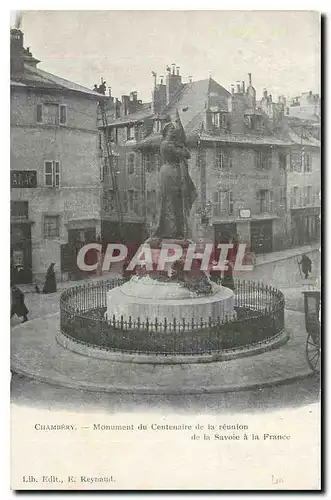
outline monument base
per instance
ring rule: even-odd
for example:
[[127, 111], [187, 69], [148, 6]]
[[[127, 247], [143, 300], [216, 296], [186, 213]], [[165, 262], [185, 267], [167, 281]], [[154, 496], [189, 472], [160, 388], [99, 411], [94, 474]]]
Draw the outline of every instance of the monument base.
[[164, 282], [156, 280], [149, 276], [140, 277], [134, 276], [131, 280], [119, 287], [110, 290], [107, 294], [107, 306], [106, 317], [111, 320], [114, 315], [119, 320], [123, 315], [123, 322], [131, 320], [144, 322], [148, 319], [149, 324], [164, 322], [165, 317], [169, 323], [175, 319], [179, 324], [184, 318], [186, 324], [194, 320], [195, 324], [202, 319], [204, 323], [210, 318], [214, 321], [229, 321], [237, 317], [234, 309], [235, 301], [234, 292], [230, 289], [211, 282], [212, 293], [204, 295], [198, 295], [178, 282]]

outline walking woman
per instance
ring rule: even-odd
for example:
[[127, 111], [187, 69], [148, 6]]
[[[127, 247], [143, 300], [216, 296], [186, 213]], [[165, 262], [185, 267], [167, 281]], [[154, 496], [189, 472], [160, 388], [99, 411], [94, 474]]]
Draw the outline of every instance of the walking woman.
[[54, 268], [55, 263], [51, 263], [47, 271], [45, 282], [43, 289], [43, 293], [45, 294], [52, 293], [56, 292], [57, 288], [56, 285], [56, 280]]

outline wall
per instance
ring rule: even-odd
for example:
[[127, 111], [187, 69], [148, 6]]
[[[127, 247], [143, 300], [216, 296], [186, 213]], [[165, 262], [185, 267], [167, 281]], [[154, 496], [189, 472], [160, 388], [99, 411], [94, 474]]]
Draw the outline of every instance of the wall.
[[[60, 254], [61, 244], [67, 243], [68, 222], [73, 219], [80, 219], [83, 228], [85, 219], [95, 219], [94, 224], [99, 226], [101, 197], [100, 188], [100, 159], [98, 155], [98, 134], [96, 128], [96, 119], [97, 105], [96, 101], [72, 93], [67, 95], [56, 93], [51, 95], [35, 93], [29, 90], [12, 90], [11, 97], [11, 170], [37, 170], [37, 188], [11, 188], [11, 201], [29, 201], [29, 218], [33, 223], [31, 227], [32, 249], [32, 266], [35, 279], [42, 277], [51, 261], [56, 263], [57, 278], [60, 278]], [[67, 124], [59, 126], [36, 124], [36, 103], [51, 101], [67, 105]], [[44, 179], [44, 162], [50, 160], [60, 162], [60, 187], [46, 187]], [[45, 239], [43, 232], [43, 214], [60, 215], [60, 238]]]

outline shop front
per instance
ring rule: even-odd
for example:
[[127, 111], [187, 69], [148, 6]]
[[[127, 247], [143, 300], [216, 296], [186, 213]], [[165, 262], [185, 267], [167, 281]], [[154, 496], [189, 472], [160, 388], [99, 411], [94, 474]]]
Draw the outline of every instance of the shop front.
[[319, 240], [320, 236], [320, 207], [303, 207], [305, 208], [291, 209], [291, 226], [292, 246], [298, 246], [308, 244]]

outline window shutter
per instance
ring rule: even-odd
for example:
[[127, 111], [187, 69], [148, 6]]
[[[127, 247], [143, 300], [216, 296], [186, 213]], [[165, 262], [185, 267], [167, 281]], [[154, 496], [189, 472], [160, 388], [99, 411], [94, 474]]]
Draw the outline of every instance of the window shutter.
[[67, 120], [67, 114], [66, 112], [67, 110], [65, 105], [60, 105], [59, 109], [60, 115], [60, 124], [65, 124]]
[[39, 123], [42, 123], [43, 120], [42, 115], [42, 104], [37, 104], [37, 120], [35, 120]]
[[52, 187], [53, 183], [53, 173], [52, 162], [48, 161], [46, 161], [45, 164], [45, 186]]
[[55, 161], [54, 164], [54, 185], [55, 187], [59, 187], [60, 183], [60, 173], [59, 162]]

